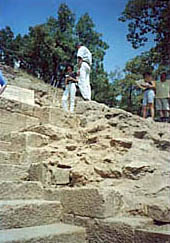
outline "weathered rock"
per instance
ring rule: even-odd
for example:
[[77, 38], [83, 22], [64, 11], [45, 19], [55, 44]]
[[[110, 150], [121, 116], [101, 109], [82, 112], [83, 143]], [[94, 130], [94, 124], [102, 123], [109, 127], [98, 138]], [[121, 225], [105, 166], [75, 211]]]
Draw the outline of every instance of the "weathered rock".
[[119, 193], [115, 192], [114, 189], [110, 188], [99, 188], [91, 187], [93, 188], [87, 187], [83, 187], [85, 188], [72, 188], [64, 189], [66, 188], [60, 189], [48, 190], [46, 193], [46, 197], [51, 200], [56, 200], [56, 197], [62, 204], [64, 209], [64, 213], [77, 215], [85, 217], [98, 218], [104, 218], [114, 216], [122, 209], [123, 203], [122, 199]]
[[49, 124], [43, 124], [45, 125], [32, 126], [34, 127], [27, 128], [22, 131], [26, 131], [25, 130], [27, 131], [41, 134], [49, 137], [53, 140], [57, 140], [57, 141], [61, 139], [66, 138], [66, 130], [60, 127], [60, 128], [56, 126], [53, 126]]
[[142, 176], [146, 175], [146, 173], [153, 173], [155, 169], [154, 167], [145, 162], [139, 161], [141, 162], [136, 161], [138, 162], [133, 162], [123, 167], [123, 175], [128, 178], [131, 179], [138, 179]]
[[111, 138], [110, 145], [113, 147], [117, 146], [122, 147], [126, 149], [130, 149], [132, 146], [132, 141], [131, 141], [127, 139], [125, 139], [113, 138], [112, 140]]
[[103, 178], [115, 178], [119, 179], [121, 176], [122, 175], [121, 170], [120, 168], [116, 168], [115, 166], [111, 166], [100, 164], [102, 165], [96, 165], [94, 168], [95, 172], [101, 176]]
[[150, 202], [151, 203], [146, 205], [147, 211], [146, 210], [147, 216], [148, 216], [154, 220], [161, 223], [170, 223], [170, 202], [168, 197], [165, 197], [161, 198], [157, 198]]

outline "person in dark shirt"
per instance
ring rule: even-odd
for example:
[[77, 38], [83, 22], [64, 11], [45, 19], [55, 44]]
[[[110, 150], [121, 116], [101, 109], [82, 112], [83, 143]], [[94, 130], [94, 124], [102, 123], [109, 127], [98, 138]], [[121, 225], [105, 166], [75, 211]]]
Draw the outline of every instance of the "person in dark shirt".
[[[75, 101], [76, 87], [76, 83], [78, 83], [77, 75], [74, 71], [73, 73], [73, 66], [69, 64], [66, 68], [65, 81], [65, 90], [62, 97], [62, 106], [64, 110], [68, 112], [69, 110], [72, 114], [74, 111]], [[68, 110], [68, 99], [70, 96], [70, 105]]]

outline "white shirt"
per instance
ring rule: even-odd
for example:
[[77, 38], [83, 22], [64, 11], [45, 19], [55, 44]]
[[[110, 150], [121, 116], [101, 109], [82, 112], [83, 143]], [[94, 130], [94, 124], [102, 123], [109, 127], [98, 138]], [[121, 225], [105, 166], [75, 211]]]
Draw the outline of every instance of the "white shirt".
[[77, 55], [77, 57], [81, 57], [83, 60], [84, 61], [85, 61], [91, 65], [92, 63], [92, 55], [90, 51], [85, 46], [81, 46], [78, 50]]

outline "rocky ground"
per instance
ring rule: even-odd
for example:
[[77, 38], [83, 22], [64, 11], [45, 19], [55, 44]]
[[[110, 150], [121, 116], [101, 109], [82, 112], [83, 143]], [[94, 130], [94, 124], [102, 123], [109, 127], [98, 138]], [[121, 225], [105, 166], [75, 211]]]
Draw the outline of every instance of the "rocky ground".
[[[13, 70], [3, 66], [3, 70], [5, 75], [11, 84], [35, 90], [35, 99], [37, 107], [47, 107], [51, 106], [57, 110], [58, 116], [56, 126], [49, 124], [40, 124], [25, 127], [18, 132], [21, 134], [31, 134], [35, 133], [43, 136], [43, 150], [48, 152], [50, 156], [43, 157], [43, 161], [36, 161], [30, 165], [29, 172], [24, 180], [35, 180], [38, 176], [37, 174], [43, 166], [45, 177], [41, 180], [45, 188], [92, 188], [90, 187], [113, 189], [118, 196], [117, 209], [116, 215], [123, 217], [139, 216], [153, 219], [155, 223], [154, 226], [160, 229], [166, 227], [170, 232], [170, 124], [155, 122], [149, 119], [144, 120], [140, 117], [119, 109], [114, 108], [110, 108], [103, 104], [100, 104], [94, 101], [86, 102], [77, 97], [76, 108], [75, 114], [69, 114], [64, 112], [60, 107], [62, 91], [60, 90], [56, 91], [48, 85], [37, 79], [31, 78], [22, 72]], [[70, 175], [66, 179], [65, 185], [58, 185], [56, 173], [60, 173], [60, 169], [67, 171]], [[16, 135], [12, 138], [17, 142]]]

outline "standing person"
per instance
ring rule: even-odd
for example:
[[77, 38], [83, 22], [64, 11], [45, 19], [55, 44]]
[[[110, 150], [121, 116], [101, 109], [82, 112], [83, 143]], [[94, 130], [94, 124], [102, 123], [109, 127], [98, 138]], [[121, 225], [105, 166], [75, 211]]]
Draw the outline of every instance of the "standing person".
[[0, 69], [0, 95], [3, 93], [7, 85], [7, 82], [4, 78]]
[[79, 81], [78, 85], [83, 98], [85, 99], [83, 100], [91, 100], [91, 94], [90, 77], [90, 73], [92, 61], [92, 55], [88, 48], [84, 46], [80, 43], [76, 44], [76, 45], [78, 49], [77, 56], [77, 60], [79, 68]]
[[155, 89], [155, 81], [153, 81], [152, 76], [153, 75], [149, 72], [147, 72], [143, 74], [144, 81], [143, 83], [139, 83], [138, 86], [144, 90], [143, 105], [143, 118], [146, 118], [147, 114], [147, 107], [150, 111], [152, 119], [154, 119], [154, 105]]
[[62, 101], [62, 106], [64, 110], [68, 112], [68, 99], [70, 95], [70, 105], [69, 109], [72, 114], [74, 111], [75, 100], [76, 88], [76, 83], [78, 83], [77, 77], [77, 73], [74, 73], [73, 70], [73, 66], [69, 64], [66, 68], [65, 83], [65, 90], [63, 94]]
[[158, 82], [156, 82], [156, 110], [158, 110], [160, 115], [160, 121], [167, 122], [168, 122], [169, 118], [169, 113], [170, 109], [169, 107], [170, 89], [170, 83], [167, 79], [167, 75], [166, 72], [162, 72], [160, 77], [160, 81]]

